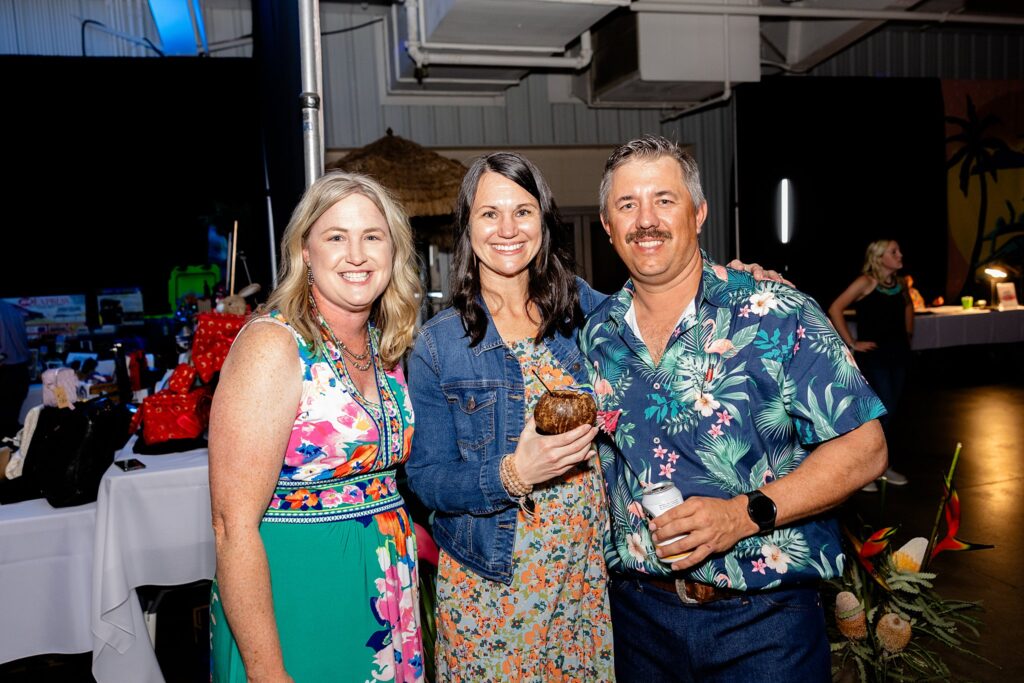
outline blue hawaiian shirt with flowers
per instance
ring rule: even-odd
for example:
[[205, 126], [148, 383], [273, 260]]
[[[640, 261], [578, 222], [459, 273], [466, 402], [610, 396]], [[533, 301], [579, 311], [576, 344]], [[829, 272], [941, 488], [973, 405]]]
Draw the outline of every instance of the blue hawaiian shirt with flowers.
[[[672, 569], [658, 560], [640, 503], [644, 484], [671, 479], [684, 495], [732, 498], [794, 471], [814, 447], [885, 414], [884, 406], [867, 385], [848, 350], [815, 300], [789, 286], [769, 281], [757, 282], [748, 274], [714, 264], [702, 252], [704, 267], [694, 309], [679, 322], [658, 365], [624, 319], [634, 299], [632, 281], [594, 310], [580, 334], [580, 347], [589, 361], [592, 386], [598, 403], [599, 453], [608, 491], [612, 532], [605, 557], [611, 572], [668, 575]], [[760, 590], [841, 575], [845, 560], [836, 521], [823, 515], [740, 540], [736, 547], [684, 572], [688, 579], [738, 590]]]

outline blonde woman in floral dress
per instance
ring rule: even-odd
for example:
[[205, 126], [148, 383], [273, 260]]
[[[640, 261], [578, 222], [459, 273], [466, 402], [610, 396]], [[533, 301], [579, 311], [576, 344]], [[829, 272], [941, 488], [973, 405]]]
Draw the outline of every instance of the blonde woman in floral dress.
[[212, 680], [226, 682], [423, 681], [423, 669], [415, 540], [403, 499], [396, 491], [395, 468], [409, 457], [413, 415], [399, 361], [411, 344], [418, 307], [419, 284], [408, 219], [383, 188], [365, 176], [332, 173], [315, 182], [297, 206], [283, 238], [281, 284], [268, 301], [269, 314], [255, 317], [240, 333], [224, 365], [210, 420], [210, 481], [218, 567], [211, 599]]
[[603, 298], [574, 276], [571, 260], [562, 244], [563, 232], [547, 183], [533, 165], [519, 154], [495, 153], [477, 160], [466, 174], [457, 204], [452, 306], [424, 325], [409, 363], [410, 387], [419, 426], [407, 470], [411, 488], [435, 514], [434, 536], [441, 548], [437, 595], [437, 679], [443, 681], [607, 681], [613, 679], [612, 640], [602, 546], [607, 520], [600, 469], [592, 465], [594, 426], [584, 425], [562, 435], [538, 435], [531, 414], [545, 382], [550, 388], [576, 387], [587, 378], [574, 336], [585, 314]]

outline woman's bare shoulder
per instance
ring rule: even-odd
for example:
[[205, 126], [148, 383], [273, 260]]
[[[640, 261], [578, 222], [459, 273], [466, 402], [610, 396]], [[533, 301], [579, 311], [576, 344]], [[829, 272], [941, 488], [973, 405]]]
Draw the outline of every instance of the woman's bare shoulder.
[[857, 294], [857, 299], [863, 298], [877, 287], [879, 281], [867, 274], [862, 274], [854, 280], [851, 287]]
[[297, 351], [297, 341], [291, 329], [282, 324], [269, 324], [261, 320], [249, 322], [239, 333], [232, 346], [222, 371], [222, 378], [235, 374], [247, 374], [254, 371], [264, 375], [293, 374], [295, 369], [300, 363]]

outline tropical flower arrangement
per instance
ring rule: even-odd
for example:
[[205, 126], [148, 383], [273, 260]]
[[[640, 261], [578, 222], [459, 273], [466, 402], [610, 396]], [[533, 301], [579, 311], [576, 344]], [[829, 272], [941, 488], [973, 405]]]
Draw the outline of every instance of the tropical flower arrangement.
[[[952, 481], [962, 447], [958, 444], [944, 482], [944, 491], [930, 536], [913, 538], [895, 551], [889, 546], [899, 527], [887, 527], [870, 534], [863, 540], [848, 529], [844, 529], [853, 551], [854, 560], [847, 563], [843, 574], [829, 583], [836, 592], [832, 639], [833, 673], [837, 674], [852, 666], [857, 672], [862, 683], [896, 680], [951, 680], [953, 676], [948, 666], [933, 648], [941, 646], [988, 662], [968, 648], [978, 640], [980, 602], [945, 600], [932, 588], [936, 573], [928, 570], [928, 563], [944, 550], [978, 550], [994, 546], [964, 542], [957, 538], [960, 524], [960, 502]], [[946, 524], [946, 534], [938, 541], [937, 534], [943, 516]]]

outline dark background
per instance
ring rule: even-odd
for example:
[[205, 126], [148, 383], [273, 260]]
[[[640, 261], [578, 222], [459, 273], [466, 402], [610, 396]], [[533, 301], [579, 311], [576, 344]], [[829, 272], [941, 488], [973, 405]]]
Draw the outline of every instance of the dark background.
[[[209, 222], [227, 235], [235, 218], [240, 223], [240, 249], [246, 254], [253, 279], [268, 289], [271, 283], [262, 150], [268, 149], [278, 235], [302, 187], [301, 157], [297, 101], [286, 96], [293, 65], [268, 66], [275, 50], [264, 50], [253, 59], [137, 59], [0, 57], [5, 105], [0, 108], [0, 146], [5, 171], [0, 296], [86, 293], [93, 324], [95, 293], [106, 287], [142, 286], [147, 313], [168, 312], [167, 281], [173, 266], [205, 263]], [[898, 239], [904, 252], [905, 270], [915, 276], [917, 286], [929, 300], [944, 290], [947, 256], [943, 103], [938, 79], [785, 78], [737, 88], [737, 150], [741, 256], [780, 269], [825, 306], [858, 274], [867, 243], [882, 236]], [[791, 178], [796, 196], [796, 222], [792, 243], [782, 246], [775, 235], [775, 193], [781, 177]], [[283, 22], [282, 17], [269, 17], [267, 31]]]
[[[254, 59], [147, 59], [24, 57], [0, 57], [4, 106], [0, 108], [0, 151], [3, 155], [4, 187], [1, 297], [86, 293], [91, 324], [95, 324], [95, 294], [104, 287], [141, 286], [147, 314], [170, 312], [166, 285], [173, 266], [207, 263], [207, 229], [212, 221], [225, 236], [239, 220], [239, 250], [246, 252], [253, 279], [270, 288], [269, 249], [261, 146], [259, 89]], [[241, 265], [235, 283], [247, 283]]]
[[[737, 186], [735, 195], [739, 205], [741, 257], [784, 271], [799, 288], [815, 297], [824, 308], [859, 274], [867, 245], [875, 239], [896, 238], [904, 255], [904, 272], [914, 276], [915, 285], [928, 301], [944, 292], [947, 266], [947, 232], [944, 109], [939, 79], [813, 78], [779, 78], [737, 88]], [[791, 179], [795, 194], [796, 212], [793, 238], [787, 246], [778, 242], [776, 224], [776, 190], [782, 177]]]

